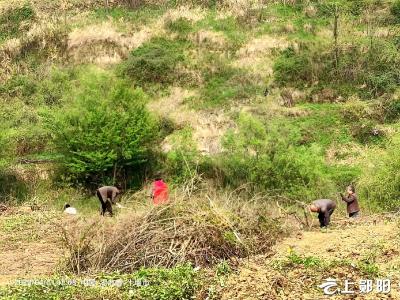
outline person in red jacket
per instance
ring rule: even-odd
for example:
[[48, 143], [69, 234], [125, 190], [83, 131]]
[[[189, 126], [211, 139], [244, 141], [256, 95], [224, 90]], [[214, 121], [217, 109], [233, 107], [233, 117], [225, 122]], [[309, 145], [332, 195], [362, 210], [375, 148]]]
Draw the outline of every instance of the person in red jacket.
[[168, 187], [161, 177], [162, 176], [157, 176], [153, 184], [151, 196], [154, 205], [158, 205], [160, 204], [167, 203], [168, 201], [169, 196]]

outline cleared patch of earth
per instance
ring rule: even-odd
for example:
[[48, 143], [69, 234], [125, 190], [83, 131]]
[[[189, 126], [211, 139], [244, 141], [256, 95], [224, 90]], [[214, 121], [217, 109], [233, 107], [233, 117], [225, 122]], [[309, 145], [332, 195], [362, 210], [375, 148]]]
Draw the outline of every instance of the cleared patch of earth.
[[57, 219], [57, 215], [47, 212], [33, 211], [28, 207], [22, 207], [11, 211], [3, 212], [0, 216], [0, 285], [4, 285], [15, 282], [18, 279], [38, 277], [53, 274], [56, 270], [58, 264], [63, 256], [63, 251], [58, 239], [57, 229], [52, 222]]
[[[339, 221], [327, 230], [314, 229], [283, 240], [275, 246], [273, 256], [260, 256], [242, 261], [236, 272], [229, 276], [224, 290], [222, 299], [264, 299], [268, 300], [281, 299], [392, 299], [400, 299], [400, 276], [399, 272], [400, 266], [400, 246], [399, 231], [396, 218], [380, 217], [366, 217], [351, 223], [346, 220]], [[379, 278], [391, 278], [392, 289], [389, 295], [375, 292], [364, 294], [359, 293], [359, 279], [370, 279], [374, 281]], [[333, 296], [324, 296], [322, 289], [318, 287], [327, 278], [337, 279], [338, 286], [342, 289], [346, 279], [356, 284], [350, 288], [357, 292], [353, 295], [338, 294]]]

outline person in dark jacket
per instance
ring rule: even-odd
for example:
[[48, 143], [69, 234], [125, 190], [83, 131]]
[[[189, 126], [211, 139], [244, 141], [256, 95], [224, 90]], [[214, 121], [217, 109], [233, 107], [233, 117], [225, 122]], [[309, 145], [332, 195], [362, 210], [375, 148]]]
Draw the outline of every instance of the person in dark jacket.
[[347, 195], [340, 194], [341, 197], [343, 201], [347, 203], [347, 211], [349, 215], [350, 218], [355, 218], [359, 216], [359, 212], [360, 210], [358, 202], [358, 199], [356, 195], [354, 186], [350, 185], [352, 186], [348, 186], [347, 191]]
[[318, 213], [318, 217], [320, 224], [320, 228], [328, 226], [330, 222], [330, 218], [334, 211], [336, 207], [336, 203], [333, 201], [329, 199], [320, 199], [312, 202], [310, 206], [310, 211], [313, 212]]
[[101, 203], [101, 216], [102, 214], [104, 216], [106, 211], [110, 212], [111, 217], [113, 215], [112, 208], [113, 203], [115, 206], [117, 199], [117, 198], [121, 193], [121, 189], [113, 186], [104, 186], [96, 190], [96, 194], [99, 199]]

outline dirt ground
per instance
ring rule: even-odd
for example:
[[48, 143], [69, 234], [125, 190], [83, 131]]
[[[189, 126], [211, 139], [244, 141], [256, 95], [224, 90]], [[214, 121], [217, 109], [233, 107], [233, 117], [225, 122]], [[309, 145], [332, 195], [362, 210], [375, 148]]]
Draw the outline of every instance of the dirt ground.
[[[399, 255], [400, 247], [399, 231], [396, 217], [365, 217], [353, 222], [346, 220], [341, 220], [325, 231], [315, 227], [310, 231], [301, 232], [296, 236], [285, 239], [275, 246], [273, 255], [269, 257], [261, 256], [242, 261], [237, 271], [228, 278], [222, 299], [263, 299], [267, 300], [284, 299], [400, 299], [399, 273], [400, 263]], [[338, 280], [339, 287], [344, 285], [346, 278], [355, 283], [352, 287], [356, 294], [351, 295], [344, 295], [324, 296], [322, 289], [317, 287], [330, 277]], [[391, 279], [391, 290], [390, 294], [377, 293], [375, 288], [371, 293], [360, 294], [358, 283], [360, 279], [374, 280], [387, 278]], [[309, 257], [309, 261], [297, 263], [290, 262], [289, 256], [298, 257]], [[368, 273], [369, 264], [362, 262], [367, 262], [379, 269], [378, 274], [372, 272]], [[329, 268], [323, 268], [323, 262], [332, 262]]]
[[38, 277], [54, 273], [63, 254], [61, 245], [60, 245], [57, 234], [52, 222], [57, 220], [57, 215], [49, 212], [33, 211], [28, 207], [20, 207], [20, 208], [0, 214], [0, 285], [4, 285], [15, 282], [16, 279]]

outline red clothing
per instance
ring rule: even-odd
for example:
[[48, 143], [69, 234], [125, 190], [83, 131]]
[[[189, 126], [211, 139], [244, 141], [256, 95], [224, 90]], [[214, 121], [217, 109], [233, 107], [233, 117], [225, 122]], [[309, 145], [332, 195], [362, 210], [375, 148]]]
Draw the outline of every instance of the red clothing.
[[169, 193], [168, 192], [168, 187], [166, 183], [162, 180], [158, 180], [154, 182], [153, 187], [153, 204], [155, 205], [162, 204], [168, 202]]

